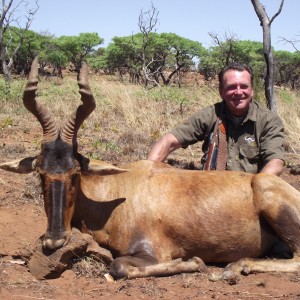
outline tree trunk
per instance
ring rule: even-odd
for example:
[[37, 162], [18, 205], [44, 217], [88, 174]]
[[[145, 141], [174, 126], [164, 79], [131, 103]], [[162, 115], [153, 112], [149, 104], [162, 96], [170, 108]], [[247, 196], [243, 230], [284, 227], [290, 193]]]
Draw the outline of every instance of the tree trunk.
[[262, 26], [263, 30], [263, 45], [264, 57], [266, 62], [267, 70], [265, 78], [265, 94], [268, 108], [272, 111], [276, 113], [277, 111], [277, 107], [275, 98], [274, 93], [274, 69], [275, 69], [273, 56], [271, 46], [271, 24], [275, 18], [279, 15], [282, 9], [285, 0], [281, 0], [280, 8], [276, 14], [270, 19], [267, 14], [264, 7], [259, 0], [251, 0], [253, 6], [258, 17], [260, 21], [260, 25]]
[[267, 72], [266, 70], [265, 81], [265, 94], [267, 102], [267, 105], [270, 110], [276, 113], [277, 113], [277, 107], [276, 100], [274, 94], [274, 68], [275, 68], [273, 56], [271, 46], [271, 41], [270, 26], [263, 26], [263, 38], [264, 42], [263, 45], [264, 57], [266, 62]]
[[2, 69], [4, 76], [4, 78], [6, 82], [10, 82], [12, 80], [12, 76], [10, 68], [8, 67], [4, 59], [2, 61]]

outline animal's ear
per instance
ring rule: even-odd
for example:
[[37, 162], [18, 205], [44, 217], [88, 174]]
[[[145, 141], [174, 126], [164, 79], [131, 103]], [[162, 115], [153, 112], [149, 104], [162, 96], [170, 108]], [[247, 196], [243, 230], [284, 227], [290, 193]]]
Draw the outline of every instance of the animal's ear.
[[35, 171], [36, 161], [36, 157], [27, 157], [27, 158], [16, 160], [13, 161], [0, 164], [0, 168], [7, 171], [12, 172], [23, 174], [27, 174], [32, 172]]
[[[101, 176], [117, 174], [129, 171], [128, 170], [119, 168], [104, 162], [96, 160], [90, 160], [85, 158], [81, 163], [82, 171], [88, 174], [95, 175], [101, 175]], [[83, 193], [87, 198], [92, 199], [98, 201], [110, 201], [107, 199], [103, 199], [103, 195], [101, 193], [101, 189], [99, 189], [98, 180], [91, 180], [91, 176], [81, 176], [81, 189]], [[111, 199], [114, 200], [116, 199]]]
[[108, 175], [117, 174], [127, 172], [130, 170], [123, 169], [104, 162], [96, 160], [87, 160], [89, 161], [85, 161], [85, 165], [83, 166], [83, 170], [91, 174], [98, 175]]

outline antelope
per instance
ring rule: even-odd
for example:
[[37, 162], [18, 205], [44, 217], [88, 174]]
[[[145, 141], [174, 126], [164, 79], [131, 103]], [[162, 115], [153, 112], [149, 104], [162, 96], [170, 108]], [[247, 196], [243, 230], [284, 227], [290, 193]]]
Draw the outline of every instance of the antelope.
[[[205, 263], [228, 263], [222, 274], [224, 278], [257, 272], [291, 272], [300, 271], [300, 192], [278, 177], [273, 175], [225, 171], [200, 171], [179, 169], [163, 163], [146, 160], [141, 160], [119, 167], [97, 160], [91, 160], [78, 153], [77, 133], [82, 123], [95, 110], [95, 101], [88, 83], [88, 71], [86, 63], [82, 65], [78, 82], [82, 103], [66, 121], [63, 127], [59, 127], [45, 105], [38, 102], [35, 94], [38, 82], [38, 57], [33, 62], [23, 98], [24, 105], [36, 118], [42, 127], [43, 135], [41, 150], [39, 155], [1, 164], [1, 169], [25, 174], [35, 171], [40, 175], [47, 221], [47, 228], [44, 236], [43, 247], [54, 250], [65, 246], [70, 239], [71, 227], [76, 227], [82, 232], [90, 234], [99, 245], [111, 251], [114, 259], [110, 265], [110, 274], [114, 279], [170, 275], [185, 272], [206, 271]], [[289, 259], [279, 259], [271, 260], [263, 258], [280, 239], [293, 256]]]

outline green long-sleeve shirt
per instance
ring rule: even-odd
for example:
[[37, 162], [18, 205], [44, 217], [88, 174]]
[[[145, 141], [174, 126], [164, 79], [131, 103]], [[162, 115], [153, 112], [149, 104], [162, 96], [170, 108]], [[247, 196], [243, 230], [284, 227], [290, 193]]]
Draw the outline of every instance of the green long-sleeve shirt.
[[182, 146], [184, 148], [199, 141], [204, 141], [202, 149], [205, 153], [209, 144], [209, 136], [213, 129], [218, 116], [226, 122], [227, 152], [227, 157], [226, 170], [244, 171], [251, 173], [256, 173], [260, 171], [266, 163], [275, 158], [285, 161], [284, 148], [284, 144], [285, 140], [283, 124], [279, 116], [264, 107], [256, 101], [252, 101], [247, 115], [240, 124], [235, 125], [234, 118], [227, 112], [225, 102], [219, 102], [213, 105], [198, 111], [191, 116], [187, 121], [173, 129], [171, 133], [176, 137]]

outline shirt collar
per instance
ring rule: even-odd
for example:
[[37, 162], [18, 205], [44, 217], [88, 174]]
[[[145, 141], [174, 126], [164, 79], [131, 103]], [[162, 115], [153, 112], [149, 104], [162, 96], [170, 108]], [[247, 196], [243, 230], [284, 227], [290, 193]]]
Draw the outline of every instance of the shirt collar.
[[[249, 106], [249, 108], [248, 112], [246, 116], [240, 125], [241, 125], [249, 120], [255, 122], [256, 120], [258, 105], [256, 101], [252, 100]], [[228, 110], [224, 101], [223, 102], [223, 111], [222, 115], [226, 118], [230, 120], [232, 118], [231, 115]]]
[[257, 112], [258, 106], [257, 104], [253, 99], [250, 104], [248, 112], [246, 118], [245, 117], [244, 122], [248, 121], [249, 120], [253, 121], [254, 122], [256, 121], [257, 117]]

